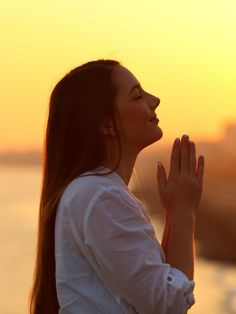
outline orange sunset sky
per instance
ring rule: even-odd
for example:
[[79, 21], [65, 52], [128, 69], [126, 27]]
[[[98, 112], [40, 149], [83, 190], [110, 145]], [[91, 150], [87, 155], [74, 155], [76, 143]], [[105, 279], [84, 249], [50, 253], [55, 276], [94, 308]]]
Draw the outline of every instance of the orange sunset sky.
[[1, 108], [0, 123], [0, 151], [11, 150], [26, 150], [42, 148], [49, 96], [52, 89], [56, 83], [66, 72], [84, 62], [91, 60], [103, 58], [115, 59], [131, 70], [146, 90], [158, 96], [162, 100], [157, 112], [164, 135], [163, 142], [171, 141], [177, 136], [187, 132], [193, 140], [206, 139], [215, 140], [221, 136], [222, 126], [228, 121], [236, 121], [236, 25], [235, 21], [236, 11], [236, 0], [230, 0], [159, 0], [136, 1], [132, 0], [94, 0], [90, 1], [74, 0], [43, 0], [39, 1], [25, 0], [2, 1], [0, 15], [0, 44], [1, 48], [0, 69], [0, 104]]

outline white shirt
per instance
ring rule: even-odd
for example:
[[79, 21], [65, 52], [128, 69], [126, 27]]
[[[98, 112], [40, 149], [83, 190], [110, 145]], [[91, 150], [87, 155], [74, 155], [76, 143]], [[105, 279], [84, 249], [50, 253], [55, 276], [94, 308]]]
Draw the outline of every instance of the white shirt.
[[[59, 314], [112, 314], [131, 313], [154, 314], [184, 314], [194, 303], [193, 291], [195, 283], [189, 280], [184, 273], [165, 262], [165, 254], [156, 237], [155, 232], [147, 212], [140, 201], [132, 194], [123, 180], [116, 172], [103, 176], [98, 176], [94, 174], [107, 172], [111, 169], [99, 167], [82, 175], [93, 174], [88, 176], [80, 176], [73, 180], [66, 188], [60, 200], [56, 214], [55, 233], [56, 285], [58, 299], [60, 307]], [[82, 253], [79, 246], [80, 238], [86, 250], [92, 257], [92, 262], [99, 266], [100, 275], [104, 281], [98, 275]], [[108, 283], [109, 287], [104, 282]]]

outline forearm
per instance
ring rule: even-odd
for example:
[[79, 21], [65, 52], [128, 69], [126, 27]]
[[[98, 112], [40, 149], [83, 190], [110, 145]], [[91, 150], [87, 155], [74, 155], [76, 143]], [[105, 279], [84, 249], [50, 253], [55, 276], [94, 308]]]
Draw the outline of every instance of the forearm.
[[[167, 226], [169, 232], [165, 234], [164, 243], [166, 258], [166, 262], [170, 264], [173, 267], [175, 267], [184, 272], [189, 279], [192, 280], [194, 273], [194, 257], [195, 253], [194, 240], [195, 218], [189, 215], [178, 215], [174, 216], [169, 214], [168, 221], [169, 227]], [[165, 243], [166, 239], [168, 239], [168, 244]]]
[[169, 238], [170, 224], [170, 216], [168, 211], [166, 211], [165, 220], [165, 225], [162, 238], [161, 245], [164, 251], [165, 255], [167, 255], [168, 247]]

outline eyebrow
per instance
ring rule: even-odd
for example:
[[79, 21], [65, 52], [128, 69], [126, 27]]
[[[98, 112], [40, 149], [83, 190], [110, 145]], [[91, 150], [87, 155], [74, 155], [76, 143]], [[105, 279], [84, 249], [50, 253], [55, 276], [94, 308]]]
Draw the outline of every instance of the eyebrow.
[[129, 93], [129, 96], [131, 94], [134, 89], [138, 87], [141, 88], [141, 85], [139, 84], [135, 84], [131, 89]]

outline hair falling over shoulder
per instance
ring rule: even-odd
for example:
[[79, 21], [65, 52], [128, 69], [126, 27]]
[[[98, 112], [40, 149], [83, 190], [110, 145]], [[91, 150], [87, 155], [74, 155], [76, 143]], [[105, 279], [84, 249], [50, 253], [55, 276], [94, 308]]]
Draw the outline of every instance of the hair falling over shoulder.
[[98, 167], [107, 157], [107, 152], [103, 137], [99, 130], [104, 118], [111, 118], [116, 126], [115, 119], [115, 98], [117, 94], [117, 90], [112, 78], [113, 71], [115, 66], [120, 64], [118, 61], [102, 59], [88, 62], [72, 70], [67, 74], [57, 83], [52, 92], [50, 97], [49, 106], [43, 151], [41, 195], [39, 208], [37, 238], [36, 254], [33, 281], [32, 287], [29, 296], [29, 310], [30, 314], [57, 314], [59, 310], [59, 305], [56, 288], [56, 271], [54, 233], [57, 208], [61, 197], [66, 187], [71, 181], [84, 172]]

